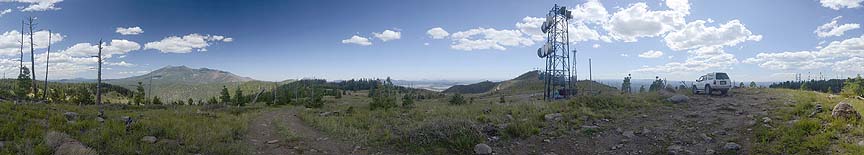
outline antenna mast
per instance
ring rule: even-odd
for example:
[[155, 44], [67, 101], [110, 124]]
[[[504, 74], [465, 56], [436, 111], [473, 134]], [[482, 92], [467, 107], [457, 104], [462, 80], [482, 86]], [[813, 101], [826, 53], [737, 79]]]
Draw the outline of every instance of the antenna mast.
[[[547, 14], [546, 20], [541, 27], [542, 32], [547, 35], [545, 44], [537, 50], [538, 57], [546, 59], [545, 64], [545, 71], [539, 75], [544, 82], [544, 99], [548, 101], [555, 99], [566, 98], [575, 93], [573, 75], [570, 56], [569, 39], [568, 20], [572, 19], [572, 14], [567, 8], [556, 4]], [[575, 50], [573, 54], [575, 55]]]

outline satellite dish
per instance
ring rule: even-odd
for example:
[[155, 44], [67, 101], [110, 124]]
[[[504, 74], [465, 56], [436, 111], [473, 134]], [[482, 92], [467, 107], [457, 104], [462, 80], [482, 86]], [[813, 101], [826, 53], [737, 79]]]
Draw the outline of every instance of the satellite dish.
[[546, 21], [542, 24], [541, 29], [543, 33], [548, 33], [550, 29], [551, 29], [553, 25], [551, 25], [555, 22], [554, 19], [555, 16], [550, 14], [546, 16]]
[[542, 51], [542, 47], [540, 48], [538, 48], [537, 53], [538, 57], [543, 58], [545, 57], [544, 53]]

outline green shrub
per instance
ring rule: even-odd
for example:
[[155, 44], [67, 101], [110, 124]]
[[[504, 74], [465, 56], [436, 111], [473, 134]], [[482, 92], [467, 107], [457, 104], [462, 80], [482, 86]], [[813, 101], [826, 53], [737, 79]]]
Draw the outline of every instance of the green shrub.
[[526, 138], [540, 133], [539, 123], [535, 121], [519, 121], [511, 124], [507, 126], [504, 130], [504, 132], [508, 135], [512, 137], [521, 138]]
[[453, 95], [448, 102], [452, 105], [461, 105], [466, 103], [466, 102], [463, 96], [457, 93]]
[[413, 129], [409, 130], [403, 135], [394, 139], [393, 144], [418, 152], [421, 154], [470, 154], [474, 146], [475, 145], [484, 141], [486, 137], [477, 128], [473, 127], [473, 123], [468, 121], [454, 120], [441, 120], [437, 121], [431, 121]]

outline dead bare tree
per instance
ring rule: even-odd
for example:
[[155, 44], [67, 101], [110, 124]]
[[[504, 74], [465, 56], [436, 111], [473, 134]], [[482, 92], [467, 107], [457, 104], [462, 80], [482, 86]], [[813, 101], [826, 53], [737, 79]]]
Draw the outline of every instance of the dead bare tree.
[[99, 108], [99, 112], [98, 116], [101, 117], [104, 115], [104, 111], [103, 111], [101, 99], [102, 99], [101, 87], [101, 83], [102, 79], [101, 80], [102, 59], [102, 52], [103, 46], [102, 48], [103, 41], [100, 39], [98, 43], [98, 55], [92, 57], [96, 57], [98, 59], [97, 78], [96, 92], [97, 94], [96, 103]]
[[31, 78], [32, 76], [31, 81], [32, 90], [31, 90], [34, 95], [38, 93], [37, 85], [35, 79], [36, 79], [35, 72], [35, 55], [34, 57], [35, 50], [33, 36], [34, 35], [33, 30], [36, 25], [36, 23], [34, 23], [36, 18], [31, 16], [28, 20], [29, 32], [30, 40], [30, 44], [31, 52], [30, 50], [31, 56]]
[[48, 78], [49, 66], [51, 44], [52, 32], [51, 30], [48, 30], [49, 34], [47, 51], [46, 52], [46, 66], [45, 71], [46, 69], [45, 78], [45, 88], [43, 92], [43, 96], [44, 100], [48, 101], [49, 85]]
[[20, 54], [19, 63], [19, 75], [22, 74], [23, 74], [23, 70], [24, 66], [23, 61], [24, 55], [23, 57], [24, 36], [25, 21], [22, 20], [21, 25], [21, 30], [20, 35], [21, 33], [21, 38], [19, 41], [19, 50]]

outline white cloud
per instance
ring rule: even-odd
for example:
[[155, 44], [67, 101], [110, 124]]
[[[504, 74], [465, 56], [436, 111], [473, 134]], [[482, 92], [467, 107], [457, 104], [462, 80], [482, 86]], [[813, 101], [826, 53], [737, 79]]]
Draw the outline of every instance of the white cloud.
[[599, 48], [602, 46], [598, 44], [594, 44], [593, 43], [592, 48]]
[[833, 66], [833, 70], [837, 72], [856, 73], [864, 73], [864, 58], [860, 57], [854, 57], [847, 60], [836, 62]]
[[372, 45], [368, 38], [362, 37], [355, 35], [348, 39], [347, 39], [340, 41], [344, 44], [355, 44], [363, 46], [367, 46]]
[[831, 66], [836, 71], [848, 71], [857, 70], [855, 67], [849, 68], [850, 65], [858, 64], [854, 61], [859, 60], [861, 56], [864, 55], [864, 36], [859, 36], [861, 37], [852, 38], [841, 41], [834, 41], [822, 48], [815, 51], [777, 52], [779, 53], [760, 53], [756, 55], [756, 57], [746, 59], [745, 63], [757, 64], [763, 68], [775, 70], [805, 70], [818, 69]]
[[[17, 55], [19, 54], [20, 42], [22, 40], [21, 33], [15, 30], [11, 30], [3, 33], [0, 37], [0, 56], [6, 56]], [[47, 48], [48, 44], [48, 39], [49, 35], [48, 31], [38, 31], [33, 33], [33, 39], [35, 43], [34, 48], [37, 50]], [[66, 37], [60, 33], [52, 32], [51, 39], [52, 44], [62, 41]], [[30, 42], [29, 35], [25, 35], [24, 38], [25, 38], [24, 43], [25, 47], [24, 52], [29, 54], [29, 44]]]
[[631, 55], [627, 54], [620, 54], [620, 56], [624, 57], [628, 57]]
[[664, 53], [662, 51], [650, 50], [639, 54], [638, 57], [647, 58], [657, 58], [663, 56]]
[[516, 27], [523, 33], [527, 35], [531, 39], [535, 41], [541, 41], [545, 39], [546, 35], [542, 32], [540, 28], [545, 21], [545, 19], [543, 18], [527, 16], [523, 18], [521, 22], [516, 23]]
[[129, 67], [136, 66], [134, 65], [136, 64], [128, 63], [126, 61], [123, 61], [119, 62], [105, 62], [104, 61], [105, 65], [112, 66], [116, 66]]
[[0, 16], [2, 16], [6, 14], [10, 13], [13, 11], [10, 9], [5, 9], [7, 10], [0, 11]]
[[663, 65], [659, 65], [651, 67], [644, 67], [634, 70], [635, 72], [656, 73], [679, 74], [694, 72], [701, 72], [710, 69], [720, 69], [718, 70], [731, 69], [731, 65], [738, 63], [738, 60], [731, 54], [727, 53], [720, 47], [715, 46], [713, 47], [704, 47], [694, 50], [688, 51], [689, 57], [683, 62], [671, 62]]
[[229, 42], [233, 41], [233, 38], [226, 37], [217, 35], [202, 35], [195, 33], [193, 33], [188, 35], [180, 37], [174, 36], [167, 37], [159, 41], [149, 42], [144, 45], [144, 49], [154, 49], [158, 50], [163, 53], [189, 53], [194, 50], [199, 51], [206, 51], [206, 47], [210, 46], [214, 42], [218, 41]]
[[738, 20], [732, 20], [717, 27], [706, 27], [705, 25], [706, 21], [702, 20], [697, 20], [689, 23], [681, 29], [673, 31], [666, 35], [664, 39], [668, 47], [676, 51], [681, 50], [693, 49], [712, 46], [732, 46], [749, 40], [756, 41], [761, 40], [762, 36], [760, 35], [755, 35], [749, 30]]
[[573, 17], [574, 22], [581, 23], [603, 23], [607, 21], [609, 15], [605, 7], [599, 1], [595, 0], [588, 0], [587, 2], [576, 6], [571, 10], [570, 10]]
[[523, 37], [522, 33], [518, 30], [497, 30], [493, 28], [478, 28], [465, 31], [456, 32], [451, 35], [451, 39], [455, 42], [451, 47], [453, 49], [468, 51], [477, 50], [493, 49], [500, 50], [506, 50], [505, 46], [530, 46], [534, 44], [533, 40]]
[[122, 35], [136, 35], [140, 34], [144, 32], [140, 27], [136, 26], [137, 27], [127, 27], [129, 28], [118, 27], [116, 28], [116, 32], [121, 34]]
[[689, 14], [690, 5], [688, 1], [689, 0], [665, 0], [666, 6], [673, 10], [681, 12], [688, 12]]
[[860, 25], [855, 23], [838, 25], [838, 20], [843, 17], [841, 16], [837, 16], [831, 20], [831, 22], [822, 25], [818, 27], [817, 28], [814, 32], [818, 37], [822, 38], [834, 36], [842, 36], [847, 31], [856, 29], [860, 28]]
[[428, 29], [426, 33], [432, 38], [435, 39], [443, 39], [450, 35], [451, 34], [442, 28], [440, 27], [435, 27], [435, 28]]
[[[111, 58], [115, 55], [124, 55], [129, 52], [137, 50], [141, 48], [140, 44], [132, 41], [126, 40], [119, 40], [115, 39], [108, 42], [103, 43], [102, 48], [102, 53], [103, 59]], [[90, 43], [78, 43], [60, 52], [60, 53], [76, 57], [88, 57], [98, 55], [98, 46]], [[54, 52], [51, 56], [53, 57]], [[39, 62], [39, 59], [36, 60]], [[50, 59], [53, 61], [54, 59]]]
[[[649, 10], [647, 4], [643, 3], [635, 3], [626, 8], [620, 10], [612, 15], [608, 22], [603, 25], [604, 28], [613, 39], [620, 40], [627, 42], [637, 42], [639, 37], [650, 37], [659, 36], [673, 30], [685, 24], [685, 20], [684, 17], [690, 13], [685, 10], [676, 10], [654, 11]], [[678, 6], [681, 4], [676, 2], [674, 8], [679, 9], [684, 9], [684, 6]]]
[[58, 10], [62, 8], [56, 7], [55, 8], [55, 4], [64, 1], [62, 0], [0, 0], [0, 2], [8, 2], [27, 3], [28, 5], [27, 7], [23, 6], [17, 7], [23, 11], [39, 11], [54, 10]]
[[864, 0], [820, 0], [821, 5], [824, 7], [830, 8], [834, 10], [838, 10], [842, 8], [856, 8], [861, 7], [861, 3], [864, 2]]
[[401, 32], [394, 31], [390, 30], [386, 30], [381, 33], [373, 33], [374, 36], [385, 42], [392, 40], [396, 40], [401, 38]]

